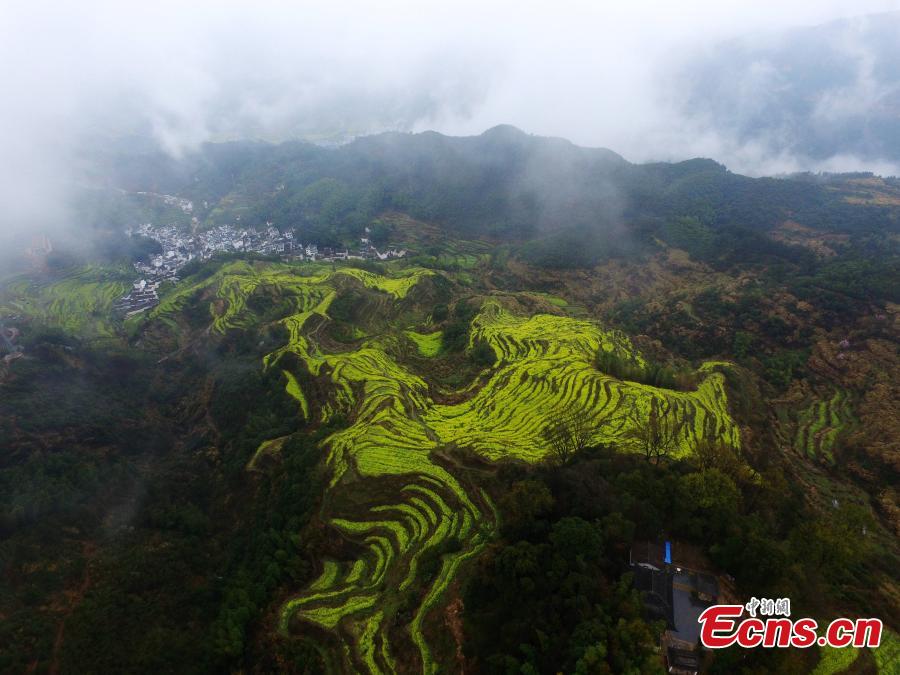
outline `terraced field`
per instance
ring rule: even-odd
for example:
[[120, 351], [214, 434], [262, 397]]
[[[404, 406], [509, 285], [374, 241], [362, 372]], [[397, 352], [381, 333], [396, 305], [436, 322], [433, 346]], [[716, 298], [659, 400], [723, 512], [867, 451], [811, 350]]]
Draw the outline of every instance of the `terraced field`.
[[131, 276], [127, 270], [89, 266], [70, 269], [65, 275], [48, 282], [38, 282], [24, 276], [7, 284], [0, 299], [0, 314], [22, 315], [37, 323], [88, 339], [115, 337], [116, 329], [112, 314], [113, 303], [131, 286]]
[[[864, 650], [849, 648], [843, 648], [821, 647], [820, 652], [821, 656], [816, 668], [812, 671], [812, 675], [836, 675], [849, 672], [862, 672], [862, 670], [853, 667]], [[880, 646], [871, 650], [871, 655], [874, 662], [875, 670], [879, 675], [894, 675], [900, 671], [900, 639], [897, 634], [885, 629]]]
[[442, 347], [443, 335], [443, 331], [437, 331], [426, 334], [419, 333], [414, 331], [409, 330], [404, 332], [408, 338], [413, 341], [416, 346], [419, 355], [425, 357], [433, 357], [438, 355]]
[[845, 672], [853, 665], [860, 653], [859, 649], [847, 648], [820, 647], [820, 661], [810, 675], [835, 675]]
[[679, 432], [678, 454], [689, 453], [699, 438], [713, 438], [734, 446], [739, 446], [739, 432], [727, 413], [723, 374], [715, 371], [719, 364], [707, 364], [703, 381], [695, 392], [666, 391], [632, 382], [624, 382], [598, 372], [592, 364], [598, 349], [617, 352], [643, 363], [625, 336], [600, 329], [592, 322], [549, 315], [538, 315], [528, 318], [514, 316], [495, 302], [487, 302], [473, 323], [469, 345], [482, 341], [491, 346], [497, 357], [493, 376], [485, 386], [466, 402], [451, 406], [433, 405], [424, 414], [425, 423], [442, 443], [468, 447], [493, 460], [511, 456], [530, 461], [539, 461], [547, 455], [548, 449], [540, 431], [563, 413], [577, 411], [587, 416], [594, 429], [593, 442], [626, 443], [629, 421], [625, 414], [635, 410], [648, 413], [654, 404], [683, 423]]
[[[594, 430], [593, 442], [627, 442], [630, 414], [656, 409], [681, 421], [677, 453], [689, 453], [699, 439], [714, 438], [737, 447], [740, 434], [728, 414], [721, 363], [704, 365], [702, 382], [694, 392], [677, 392], [621, 381], [597, 371], [593, 365], [599, 349], [643, 362], [625, 335], [601, 329], [595, 322], [546, 314], [520, 317], [518, 305], [502, 295], [484, 299], [470, 329], [469, 348], [485, 343], [496, 353], [496, 363], [448, 404], [435, 402], [425, 375], [412, 371], [405, 354], [440, 359], [443, 333], [413, 331], [403, 305], [411, 290], [432, 272], [422, 268], [396, 268], [387, 276], [352, 268], [238, 261], [223, 265], [209, 277], [178, 285], [150, 312], [147, 321], [178, 328], [184, 309], [208, 311], [209, 331], [218, 333], [276, 323], [284, 327], [285, 343], [264, 357], [261, 368], [281, 371], [286, 393], [297, 401], [297, 413], [315, 425], [339, 413], [351, 423], [322, 442], [332, 474], [324, 517], [352, 554], [321, 561], [320, 577], [280, 609], [280, 630], [289, 631], [299, 622], [326, 630], [342, 643], [343, 669], [350, 672], [438, 671], [429, 642], [429, 614], [439, 607], [458, 569], [489, 542], [498, 520], [489, 498], [462, 468], [452, 465], [453, 448], [466, 448], [492, 460], [513, 458], [535, 463], [549, 455], [541, 430], [562, 413], [577, 411], [588, 417]], [[24, 280], [13, 285], [1, 308], [35, 317], [79, 334], [113, 335], [110, 308], [129, 283], [112, 272], [87, 268], [40, 288]], [[364, 325], [352, 343], [336, 344], [326, 339], [331, 304], [348, 286], [382, 293], [378, 330]], [[279, 454], [286, 438], [273, 438], [262, 444], [247, 469], [261, 470]], [[303, 389], [312, 377], [316, 391]]]
[[[550, 315], [518, 317], [496, 300], [485, 301], [472, 325], [470, 347], [485, 341], [498, 358], [482, 388], [472, 385], [460, 404], [435, 404], [425, 380], [402, 364], [401, 353], [410, 340], [422, 356], [438, 355], [441, 333], [421, 334], [407, 329], [363, 340], [352, 351], [328, 352], [321, 347], [319, 338], [331, 304], [346, 276], [400, 301], [425, 273], [416, 269], [387, 278], [352, 269], [301, 276], [290, 266], [232, 263], [203, 284], [215, 290], [211, 311], [214, 331], [251, 324], [256, 320], [247, 301], [260, 286], [275, 286], [295, 311], [279, 320], [287, 328], [288, 342], [265, 357], [263, 368], [280, 368], [285, 374], [287, 392], [298, 401], [298, 412], [313, 421], [325, 421], [339, 411], [353, 422], [329, 437], [323, 443], [332, 473], [329, 503], [338, 505], [324, 514], [337, 534], [356, 544], [359, 554], [351, 559], [323, 561], [320, 578], [281, 608], [280, 629], [290, 631], [293, 622], [303, 621], [332, 632], [343, 644], [347, 671], [397, 672], [393, 646], [399, 641], [414, 647], [424, 673], [437, 672], [425, 632], [427, 614], [438, 605], [461, 563], [477, 554], [491, 536], [497, 521], [488, 497], [436, 460], [435, 451], [464, 446], [490, 459], [513, 457], [538, 462], [549, 453], [539, 431], [562, 411], [583, 410], [595, 426], [595, 442], [623, 439], [627, 428], [623, 411], [649, 411], [652, 405], [684, 421], [678, 452], [687, 454], [699, 438], [716, 438], [736, 446], [740, 435], [727, 413], [723, 374], [711, 363], [699, 388], [692, 392], [665, 391], [608, 377], [592, 367], [597, 349], [613, 350], [641, 361], [624, 335], [601, 330], [595, 323]], [[326, 384], [331, 393], [326, 400], [312, 400], [284, 356], [295, 353], [311, 376]], [[161, 320], [199, 289], [187, 287], [155, 310]], [[395, 616], [424, 581], [424, 593], [414, 598], [411, 619], [398, 629]], [[419, 575], [422, 559], [439, 556], [438, 571], [426, 580]], [[356, 501], [343, 507], [341, 498], [355, 494]]]
[[893, 675], [900, 672], [900, 636], [886, 629], [883, 635], [881, 644], [877, 649], [873, 650], [873, 655], [879, 675]]
[[305, 320], [304, 313], [313, 311], [320, 304], [325, 303], [320, 309], [323, 314], [328, 302], [343, 278], [355, 279], [367, 287], [382, 291], [397, 299], [402, 299], [420, 278], [434, 273], [423, 268], [412, 268], [395, 277], [380, 276], [360, 269], [344, 267], [330, 272], [326, 265], [307, 265], [303, 267], [288, 264], [236, 261], [222, 266], [211, 276], [189, 284], [182, 284], [173, 292], [167, 295], [151, 313], [152, 318], [170, 323], [187, 302], [199, 293], [210, 291], [216, 296], [210, 301], [210, 313], [213, 319], [212, 330], [221, 333], [230, 328], [247, 328], [255, 322], [256, 315], [245, 306], [249, 297], [260, 289], [272, 289], [292, 302], [297, 313], [291, 316], [294, 321]]
[[801, 453], [811, 459], [821, 458], [833, 465], [834, 461], [833, 449], [840, 434], [849, 424], [854, 422], [852, 403], [847, 392], [837, 390], [829, 400], [815, 400], [799, 413], [797, 424], [797, 431], [793, 446]]

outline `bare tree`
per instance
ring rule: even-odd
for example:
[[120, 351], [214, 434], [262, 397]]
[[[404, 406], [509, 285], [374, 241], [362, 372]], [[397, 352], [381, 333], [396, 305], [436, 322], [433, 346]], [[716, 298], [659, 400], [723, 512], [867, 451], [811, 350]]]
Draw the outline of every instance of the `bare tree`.
[[592, 436], [593, 428], [589, 417], [584, 410], [571, 410], [563, 414], [556, 421], [549, 424], [542, 430], [542, 436], [548, 444], [554, 457], [563, 465], [567, 464], [577, 452], [584, 450], [589, 444]]
[[668, 407], [664, 410], [660, 400], [655, 397], [651, 400], [650, 412], [646, 417], [637, 410], [632, 411], [627, 415], [628, 425], [623, 437], [644, 454], [647, 461], [658, 465], [660, 461], [670, 455], [678, 447], [684, 422], [678, 419], [676, 415], [670, 415]]

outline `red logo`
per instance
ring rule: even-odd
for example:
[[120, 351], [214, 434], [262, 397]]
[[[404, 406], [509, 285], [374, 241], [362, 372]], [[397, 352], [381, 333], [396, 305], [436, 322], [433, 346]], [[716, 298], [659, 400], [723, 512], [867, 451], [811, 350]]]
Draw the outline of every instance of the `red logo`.
[[815, 644], [834, 647], [874, 648], [880, 645], [883, 628], [882, 620], [874, 618], [859, 619], [837, 618], [829, 624], [822, 635], [818, 635], [818, 623], [812, 618], [791, 619], [786, 617], [772, 617], [758, 618], [754, 616], [740, 620], [746, 608], [742, 605], [714, 605], [707, 608], [698, 619], [701, 625], [700, 637], [702, 645], [711, 649], [727, 648], [736, 645], [745, 648], [763, 647], [768, 648], [783, 648], [790, 647], [807, 648]]

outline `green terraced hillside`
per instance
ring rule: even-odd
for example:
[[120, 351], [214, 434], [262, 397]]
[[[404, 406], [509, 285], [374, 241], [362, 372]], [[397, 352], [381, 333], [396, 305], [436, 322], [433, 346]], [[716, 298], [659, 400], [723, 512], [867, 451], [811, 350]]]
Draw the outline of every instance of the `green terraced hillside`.
[[48, 281], [40, 281], [24, 276], [8, 283], [0, 297], [0, 315], [21, 315], [32, 321], [44, 326], [62, 330], [70, 334], [84, 338], [115, 337], [116, 329], [112, 311], [113, 304], [131, 285], [133, 275], [126, 269], [89, 266], [70, 269], [63, 275]]
[[892, 673], [900, 672], [900, 637], [895, 633], [886, 629], [883, 635], [881, 644], [877, 649], [873, 650], [873, 655], [879, 675], [888, 675]]
[[396, 299], [402, 299], [421, 277], [434, 273], [422, 268], [413, 268], [395, 277], [380, 276], [360, 269], [342, 268], [332, 272], [327, 265], [295, 265], [272, 263], [262, 264], [236, 260], [219, 268], [212, 276], [193, 283], [180, 284], [176, 291], [166, 296], [150, 315], [165, 322], [170, 322], [192, 297], [205, 290], [212, 290], [216, 298], [210, 303], [210, 312], [213, 318], [212, 330], [221, 333], [230, 328], [248, 327], [256, 322], [256, 317], [246, 306], [247, 299], [259, 289], [274, 289], [290, 300], [297, 312], [290, 320], [297, 321], [304, 312], [313, 311], [319, 304], [318, 313], [323, 313], [332, 294], [343, 278], [356, 280], [366, 287], [382, 291]]
[[415, 344], [419, 355], [426, 357], [433, 357], [438, 355], [442, 347], [443, 335], [443, 331], [436, 331], [428, 334], [424, 334], [413, 331], [405, 331], [405, 333]]
[[[350, 424], [325, 439], [322, 445], [331, 474], [325, 517], [336, 535], [356, 544], [355, 558], [322, 560], [320, 577], [281, 607], [280, 630], [289, 632], [299, 621], [328, 631], [343, 644], [344, 671], [399, 672], [410, 665], [397, 662], [395, 644], [404, 643], [426, 673], [438, 671], [426, 631], [428, 613], [441, 605], [444, 594], [462, 564], [476, 555], [492, 537], [497, 521], [491, 500], [478, 486], [436, 454], [451, 456], [454, 448], [465, 448], [489, 460], [543, 461], [550, 451], [541, 431], [561, 415], [576, 412], [590, 421], [593, 443], [614, 443], [627, 450], [635, 417], [650, 415], [651, 409], [678, 422], [677, 456], [689, 454], [700, 439], [713, 439], [737, 447], [740, 435], [728, 412], [721, 364], [705, 364], [699, 386], [692, 392], [665, 390], [610, 377], [594, 368], [599, 349], [645, 363], [624, 334], [603, 329], [595, 322], [552, 314], [523, 315], [515, 294], [482, 297], [470, 326], [468, 349], [487, 344], [497, 358], [493, 366], [445, 403], [434, 400], [427, 372], [415, 370], [442, 355], [443, 331], [423, 332], [410, 323], [410, 312], [426, 317], [429, 307], [415, 309], [409, 294], [425, 278], [439, 273], [421, 268], [392, 267], [386, 276], [354, 268], [307, 264], [236, 261], [222, 265], [206, 278], [189, 278], [163, 297], [161, 304], [136, 322], [182, 334], [180, 323], [188, 311], [217, 334], [280, 324], [286, 342], [265, 356], [259, 368], [280, 370], [286, 391], [297, 403], [296, 414], [315, 425], [341, 414]], [[79, 335], [115, 336], [111, 305], [129, 287], [123, 272], [85, 267], [43, 286], [24, 279], [11, 284], [0, 308]], [[354, 288], [378, 302], [378, 318], [364, 319], [349, 343], [337, 344], [327, 338], [332, 303]], [[284, 437], [265, 441], [247, 466], [259, 471], [264, 458], [280, 453]], [[421, 573], [422, 560], [438, 556], [438, 566], [426, 582]], [[809, 433], [825, 449], [822, 430], [812, 424]], [[408, 620], [396, 623], [397, 612], [413, 603]], [[316, 391], [304, 389], [313, 380]]]
[[835, 463], [833, 452], [838, 437], [854, 420], [851, 402], [848, 393], [837, 389], [831, 399], [815, 400], [799, 413], [794, 447], [800, 452], [811, 459], [820, 458], [831, 464]]
[[[469, 347], [486, 342], [498, 358], [481, 385], [475, 382], [458, 395], [462, 402], [444, 405], [433, 401], [426, 377], [404, 365], [404, 349], [412, 348], [421, 356], [436, 357], [441, 349], [441, 332], [419, 333], [403, 326], [403, 311], [393, 311], [394, 330], [357, 341], [350, 350], [338, 351], [322, 346], [331, 305], [349, 283], [378, 291], [389, 306], [396, 306], [429, 271], [403, 268], [387, 277], [360, 270], [236, 262], [222, 267], [211, 277], [173, 292], [152, 314], [168, 324], [191, 297], [208, 301], [212, 331], [255, 325], [261, 319], [250, 309], [255, 292], [277, 293], [291, 313], [275, 320], [286, 328], [287, 343], [265, 356], [261, 367], [283, 369], [287, 392], [298, 401], [298, 415], [320, 423], [341, 412], [351, 423], [323, 442], [331, 475], [328, 520], [337, 533], [358, 545], [359, 557], [343, 560], [323, 560], [320, 578], [282, 606], [280, 625], [285, 632], [298, 620], [332, 632], [344, 645], [345, 671], [397, 672], [393, 647], [396, 640], [411, 641], [427, 674], [437, 670], [423, 627], [429, 611], [436, 607], [461, 564], [478, 553], [492, 535], [497, 522], [488, 496], [436, 459], [435, 451], [465, 447], [491, 460], [511, 458], [537, 463], [549, 455], [540, 431], [563, 412], [578, 411], [587, 416], [594, 430], [592, 442], [619, 442], [627, 447], [630, 413], [650, 414], [651, 407], [680, 422], [677, 455], [688, 454], [700, 439], [714, 439], [738, 447], [740, 433], [728, 414], [721, 364], [708, 364], [696, 391], [677, 392], [619, 380], [598, 371], [593, 366], [598, 349], [609, 350], [643, 363], [624, 334], [604, 330], [594, 322], [546, 314], [521, 317], [505, 306], [503, 297], [485, 299], [471, 325]], [[412, 619], [398, 630], [394, 616], [410, 591], [420, 587], [419, 564], [424, 556], [443, 552], [438, 572], [416, 599]], [[323, 401], [304, 391], [287, 355], [296, 355], [310, 377], [318, 379], [329, 393]], [[272, 452], [268, 442], [258, 454]]]

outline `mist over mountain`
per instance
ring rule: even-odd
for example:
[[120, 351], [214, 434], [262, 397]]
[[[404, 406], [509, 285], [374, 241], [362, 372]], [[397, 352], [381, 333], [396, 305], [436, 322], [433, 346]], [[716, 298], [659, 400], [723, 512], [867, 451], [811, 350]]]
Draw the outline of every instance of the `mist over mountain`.
[[880, 172], [895, 172], [900, 156], [900, 13], [888, 13], [840, 20], [817, 26], [748, 35], [716, 45], [705, 45], [678, 67], [671, 92], [679, 111], [701, 135], [705, 126], [732, 148], [741, 148], [748, 162], [754, 155], [763, 162], [756, 170], [777, 170], [780, 161], [785, 170], [811, 168], [868, 169]]
[[[852, 204], [829, 188], [826, 181], [753, 178], [734, 173], [711, 159], [695, 159], [682, 162], [634, 164], [608, 149], [580, 147], [564, 139], [531, 135], [505, 124], [475, 136], [457, 137], [428, 132], [414, 134], [393, 132], [364, 137], [339, 147], [326, 148], [301, 141], [278, 144], [239, 142], [207, 145], [177, 161], [161, 151], [139, 152], [123, 147], [107, 155], [92, 180], [107, 191], [168, 193], [194, 202], [193, 218], [203, 227], [239, 221], [244, 226], [261, 227], [269, 223], [332, 246], [352, 240], [363, 227], [385, 212], [401, 212], [440, 227], [445, 236], [466, 236], [522, 245], [538, 240], [545, 262], [568, 266], [589, 265], [599, 259], [633, 250], [636, 240], [677, 218], [692, 218], [723, 241], [714, 249], [723, 255], [739, 246], [739, 232], [759, 237], [788, 219], [816, 228], [893, 228], [894, 214], [877, 204]], [[120, 220], [138, 217], [126, 207], [117, 216]]]
[[375, 9], [340, 3], [318, 6], [261, 2], [252, 6], [163, 2], [145, 6], [99, 1], [84, 3], [6, 2], [0, 16], [0, 85], [7, 94], [0, 115], [0, 196], [6, 208], [0, 214], [0, 241], [28, 239], [38, 231], [62, 235], [72, 223], [72, 191], [106, 146], [126, 140], [154, 146], [175, 159], [196, 151], [202, 143], [252, 139], [273, 142], [302, 140], [331, 145], [376, 132], [434, 130], [450, 135], [475, 135], [500, 124], [512, 124], [534, 134], [567, 138], [584, 147], [607, 147], [635, 162], [711, 157], [737, 172], [758, 176], [805, 170], [870, 170], [889, 175], [896, 169], [896, 15], [864, 15], [899, 9], [893, 0], [868, 0], [848, 6], [840, 2], [742, 2], [723, 4], [692, 0], [675, 11], [644, 0], [621, 7], [578, 4], [527, 8], [505, 1], [427, 7], [403, 1]]

